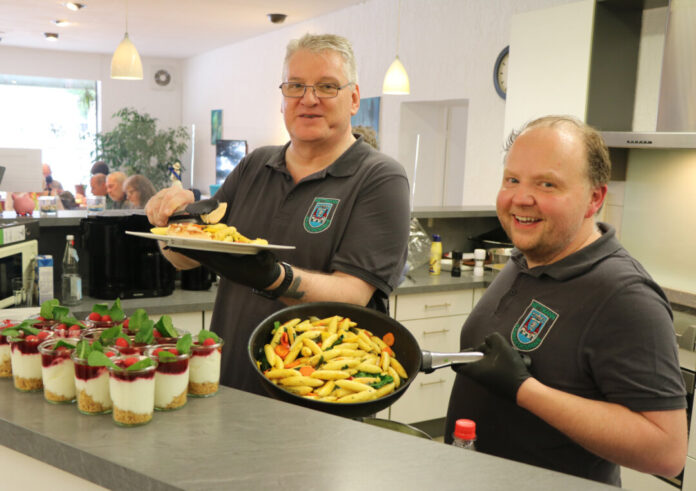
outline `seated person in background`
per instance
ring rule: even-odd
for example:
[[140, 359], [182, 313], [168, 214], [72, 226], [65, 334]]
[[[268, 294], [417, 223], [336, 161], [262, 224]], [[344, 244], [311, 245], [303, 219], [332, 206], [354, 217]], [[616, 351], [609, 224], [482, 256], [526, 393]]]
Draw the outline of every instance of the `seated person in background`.
[[143, 175], [137, 174], [127, 178], [124, 183], [124, 189], [131, 208], [142, 209], [150, 198], [156, 194], [156, 189], [147, 177]]
[[77, 209], [78, 205], [74, 197], [71, 192], [67, 191], [63, 191], [59, 194], [60, 202], [62, 203], [63, 209], [68, 210]]
[[108, 175], [110, 171], [108, 165], [103, 161], [98, 161], [93, 164], [93, 165], [90, 171], [90, 175], [101, 174]]
[[111, 200], [111, 206], [108, 206], [109, 209], [122, 209], [131, 207], [126, 198], [126, 194], [124, 190], [124, 183], [127, 176], [122, 172], [116, 171], [109, 174], [106, 179], [106, 187], [108, 195]]
[[359, 135], [363, 136], [363, 140], [368, 144], [374, 148], [379, 150], [379, 146], [376, 133], [373, 127], [369, 126], [359, 125], [352, 128], [352, 130], [354, 135]]
[[97, 196], [107, 196], [106, 179], [106, 175], [100, 173], [92, 176], [90, 180], [90, 188], [92, 195]]
[[62, 187], [61, 183], [57, 181], [52, 178], [52, 172], [51, 167], [47, 164], [42, 164], [42, 173], [44, 177], [44, 183], [42, 195], [58, 195], [62, 191]]

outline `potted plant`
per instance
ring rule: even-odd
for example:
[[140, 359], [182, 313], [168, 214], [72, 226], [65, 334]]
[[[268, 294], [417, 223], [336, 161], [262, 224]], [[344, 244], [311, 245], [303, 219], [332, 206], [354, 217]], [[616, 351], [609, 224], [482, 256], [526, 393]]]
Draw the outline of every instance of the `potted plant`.
[[114, 170], [121, 170], [128, 175], [141, 174], [149, 178], [155, 187], [159, 189], [165, 187], [169, 184], [168, 175], [170, 166], [179, 161], [188, 148], [189, 135], [186, 128], [181, 126], [176, 128], [158, 129], [156, 124], [157, 120], [146, 113], [140, 113], [132, 108], [124, 108], [114, 113], [113, 118], [120, 118], [120, 121], [113, 130], [96, 134], [95, 141], [97, 149], [93, 153], [94, 160], [103, 160]]

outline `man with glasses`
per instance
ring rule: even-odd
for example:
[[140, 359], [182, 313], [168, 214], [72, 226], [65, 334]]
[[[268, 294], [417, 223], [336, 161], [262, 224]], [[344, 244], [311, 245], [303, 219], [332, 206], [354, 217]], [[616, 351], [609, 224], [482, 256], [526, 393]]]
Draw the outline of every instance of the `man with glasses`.
[[[222, 185], [214, 197], [228, 205], [224, 222], [235, 226], [245, 236], [266, 238], [271, 244], [294, 245], [295, 250], [267, 252], [246, 256], [187, 250], [164, 250], [165, 256], [178, 268], [187, 269], [203, 264], [222, 276], [210, 327], [225, 340], [222, 365], [222, 383], [240, 389], [263, 394], [247, 355], [247, 344], [252, 331], [264, 318], [286, 305], [319, 301], [338, 301], [367, 306], [383, 312], [387, 311], [389, 295], [399, 280], [406, 259], [409, 228], [409, 190], [406, 174], [399, 163], [374, 149], [352, 133], [350, 119], [359, 110], [360, 98], [355, 59], [349, 41], [339, 35], [307, 35], [288, 43], [280, 87], [281, 109], [290, 139], [285, 145], [259, 148], [244, 158]], [[164, 226], [172, 213], [193, 201], [192, 192], [170, 187], [158, 193], [145, 207], [150, 221], [157, 226]]]

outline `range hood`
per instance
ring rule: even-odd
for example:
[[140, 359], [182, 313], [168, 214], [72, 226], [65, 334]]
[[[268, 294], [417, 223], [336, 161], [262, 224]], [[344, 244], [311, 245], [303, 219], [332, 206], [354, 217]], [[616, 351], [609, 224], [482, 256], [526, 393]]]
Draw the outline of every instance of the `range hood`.
[[607, 146], [617, 148], [696, 148], [696, 34], [693, 26], [696, 26], [696, 3], [692, 0], [670, 0], [665, 39], [657, 114], [656, 131], [642, 132], [602, 131]]

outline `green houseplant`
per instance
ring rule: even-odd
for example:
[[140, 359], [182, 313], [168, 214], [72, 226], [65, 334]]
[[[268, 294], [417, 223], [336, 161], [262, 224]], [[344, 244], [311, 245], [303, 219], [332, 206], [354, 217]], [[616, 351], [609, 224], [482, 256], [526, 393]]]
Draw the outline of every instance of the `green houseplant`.
[[169, 167], [176, 162], [181, 162], [181, 158], [188, 148], [189, 135], [187, 129], [181, 126], [176, 128], [162, 129], [157, 128], [157, 120], [146, 113], [140, 113], [132, 108], [122, 108], [112, 116], [121, 120], [111, 131], [99, 133], [95, 136], [96, 149], [93, 155], [95, 161], [102, 160], [106, 162], [112, 170], [121, 170], [128, 175], [141, 174], [149, 178], [153, 185], [158, 189], [165, 187], [169, 184], [168, 173]]

